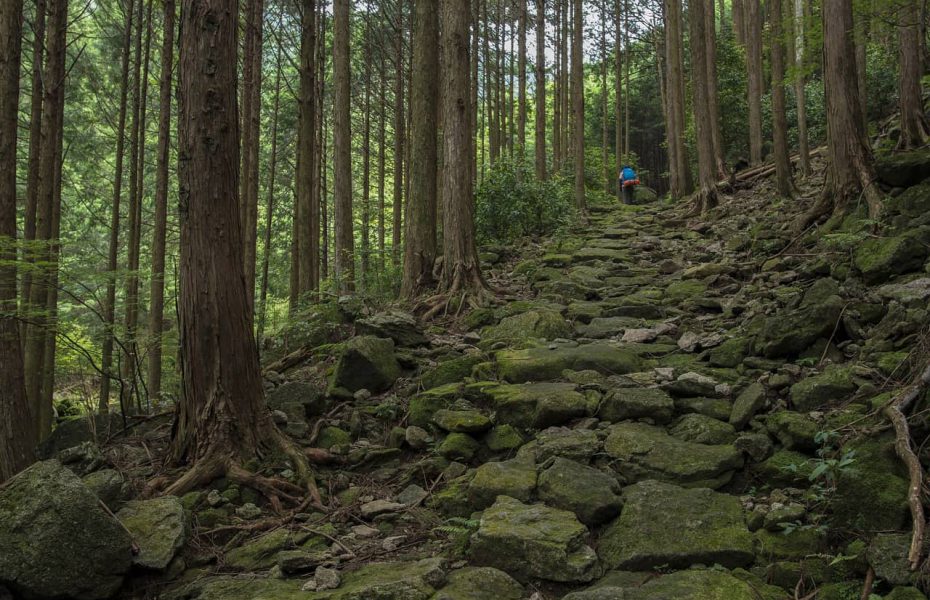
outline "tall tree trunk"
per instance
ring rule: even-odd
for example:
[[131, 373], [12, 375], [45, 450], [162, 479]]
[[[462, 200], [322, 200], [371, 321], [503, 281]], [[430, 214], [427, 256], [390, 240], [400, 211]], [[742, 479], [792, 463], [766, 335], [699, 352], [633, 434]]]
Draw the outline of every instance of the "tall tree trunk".
[[923, 146], [930, 135], [930, 130], [924, 109], [921, 82], [923, 71], [920, 46], [921, 34], [920, 6], [917, 0], [902, 0], [903, 4], [898, 7], [898, 53], [900, 74], [899, 79], [899, 106], [901, 122], [901, 137], [898, 144], [898, 149], [911, 149]]
[[315, 99], [316, 108], [313, 133], [315, 141], [314, 151], [313, 180], [310, 198], [311, 234], [311, 253], [313, 290], [319, 289], [320, 282], [329, 279], [329, 241], [327, 213], [328, 191], [326, 182], [327, 168], [326, 158], [327, 152], [327, 112], [325, 105], [326, 78], [329, 53], [327, 49], [327, 1], [323, 0], [317, 4], [316, 22], [317, 26], [314, 48], [316, 60], [309, 63], [314, 65], [316, 86]]
[[443, 264], [440, 287], [450, 298], [463, 293], [473, 293], [475, 302], [480, 302], [486, 288], [477, 256], [473, 207], [472, 187], [468, 166], [468, 137], [471, 131], [470, 114], [468, 110], [469, 36], [470, 8], [471, 0], [441, 0], [441, 22], [443, 35], [442, 56], [443, 89], [441, 94], [443, 115], [443, 158], [444, 162], [443, 181]]
[[744, 2], [747, 0], [732, 0], [732, 13], [733, 27], [735, 34], [735, 39], [739, 45], [745, 45], [745, 34], [746, 28], [744, 6]]
[[340, 292], [352, 293], [355, 284], [354, 261], [354, 237], [352, 191], [351, 127], [350, 54], [350, 0], [334, 0], [333, 70], [334, 74], [333, 119], [334, 141], [334, 273]]
[[609, 158], [609, 133], [608, 129], [610, 116], [609, 111], [608, 64], [607, 25], [610, 21], [607, 12], [607, 0], [602, 0], [601, 11], [600, 37], [601, 79], [601, 85], [602, 137], [601, 143], [602, 149], [602, 167], [604, 175], [604, 192], [609, 194], [614, 179]]
[[623, 189], [619, 182], [619, 175], [624, 165], [623, 144], [623, 69], [624, 64], [622, 51], [623, 47], [623, 11], [621, 5], [621, 0], [614, 0], [614, 76], [615, 98], [614, 104], [615, 138], [614, 142], [615, 160], [614, 186], [617, 201], [622, 202]]
[[793, 188], [788, 146], [785, 83], [785, 49], [783, 39], [783, 27], [784, 13], [781, 0], [770, 0], [771, 38], [772, 100], [774, 156], [776, 171], [776, 181], [779, 194], [785, 198], [793, 196]]
[[519, 0], [518, 31], [518, 62], [517, 66], [518, 88], [517, 127], [517, 140], [520, 163], [524, 164], [526, 157], [527, 97], [527, 79], [526, 75], [527, 63], [526, 49], [527, 26], [527, 0]]
[[310, 481], [309, 467], [301, 452], [276, 428], [264, 400], [258, 353], [250, 324], [239, 220], [239, 126], [236, 116], [238, 0], [183, 0], [180, 51], [180, 117], [179, 121], [181, 254], [179, 308], [183, 391], [172, 433], [171, 456], [176, 463], [188, 463], [194, 467], [166, 490], [170, 494], [180, 494], [223, 475], [238, 483], [255, 485], [256, 480], [240, 466], [270, 451], [282, 451], [294, 463], [294, 469], [303, 480]]
[[727, 173], [722, 137], [719, 109], [719, 101], [717, 67], [717, 50], [716, 42], [717, 34], [715, 30], [716, 20], [714, 14], [714, 1], [710, 0], [707, 4], [707, 10], [705, 14], [705, 42], [707, 50], [707, 63], [709, 114], [710, 118], [709, 127], [714, 148], [714, 160], [716, 172], [719, 179], [725, 178]]
[[848, 0], [824, 0], [822, 10], [822, 23], [824, 35], [823, 60], [827, 67], [824, 71], [824, 83], [827, 123], [827, 150], [828, 168], [824, 190], [818, 202], [795, 222], [795, 230], [802, 231], [827, 213], [843, 214], [850, 202], [857, 202], [861, 196], [866, 200], [871, 218], [876, 219], [880, 216], [882, 205], [880, 194], [874, 185], [873, 159], [864, 125], [861, 104], [858, 97], [857, 70], [856, 62], [850, 59], [855, 51], [852, 5]]
[[361, 259], [360, 264], [361, 270], [360, 285], [363, 289], [367, 288], [370, 272], [370, 257], [371, 253], [370, 238], [370, 219], [371, 213], [370, 200], [371, 166], [371, 86], [372, 82], [371, 69], [371, 22], [370, 7], [368, 7], [365, 17], [364, 44], [364, 79], [363, 130], [362, 153], [363, 167], [362, 182], [361, 231]]
[[562, 15], [561, 81], [560, 86], [561, 115], [562, 121], [560, 128], [562, 138], [561, 142], [562, 152], [562, 164], [559, 169], [571, 158], [572, 150], [572, 140], [570, 134], [572, 105], [571, 100], [571, 90], [569, 65], [570, 57], [570, 42], [573, 30], [569, 15], [570, 3], [574, 0], [563, 0], [561, 7]]
[[399, 266], [402, 255], [402, 228], [404, 177], [404, 171], [403, 160], [405, 148], [404, 88], [403, 65], [404, 0], [397, 0], [397, 28], [395, 42], [395, 82], [394, 131], [393, 196], [392, 261], [395, 266]]
[[806, 94], [805, 90], [807, 62], [805, 56], [807, 44], [805, 38], [805, 21], [803, 11], [803, 0], [788, 0], [790, 15], [788, 21], [789, 25], [787, 51], [789, 56], [789, 63], [795, 66], [795, 76], [793, 80], [796, 104], [800, 173], [805, 177], [811, 173], [809, 140], [806, 107]]
[[625, 116], [624, 123], [624, 144], [623, 150], [626, 155], [630, 155], [630, 132], [631, 128], [630, 103], [632, 95], [630, 89], [632, 59], [630, 37], [630, 0], [625, 0], [624, 5], [624, 33], [626, 53], [626, 61], [624, 61], [624, 78], [625, 82], [624, 86], [625, 90], [624, 99], [624, 112]]
[[680, 0], [665, 0], [666, 21], [667, 87], [670, 129], [669, 134], [670, 192], [673, 199], [679, 199], [690, 193], [690, 168], [684, 141], [685, 120], [684, 109], [684, 85], [682, 43], [682, 13]]
[[439, 71], [439, 2], [435, 0], [414, 0], [412, 92], [411, 97], [412, 110], [417, 116], [411, 124], [411, 188], [406, 210], [406, 238], [401, 296], [410, 299], [420, 295], [433, 285], [433, 269], [437, 248], [436, 232], [437, 222], [437, 112], [439, 96], [439, 83], [436, 75]]
[[125, 150], [126, 126], [132, 35], [135, 15], [134, 0], [128, 0], [125, 10], [125, 19], [121, 65], [120, 101], [117, 127], [116, 162], [111, 213], [107, 269], [108, 276], [106, 294], [103, 307], [105, 331], [101, 359], [101, 377], [98, 409], [102, 414], [108, 411], [111, 383], [115, 376], [112, 372], [112, 365], [114, 342], [116, 283], [118, 264], [120, 221], [120, 208], [122, 195], [123, 165]]
[[[53, 404], [56, 375], [56, 360], [58, 325], [59, 266], [61, 254], [61, 207], [63, 140], [63, 128], [59, 128], [55, 151], [59, 159], [55, 165], [54, 180], [54, 194], [52, 212], [49, 285], [47, 287], [45, 310], [48, 324], [43, 351], [43, 366], [41, 388], [41, 404], [49, 411], [48, 418], [50, 424], [54, 413]], [[60, 109], [63, 114], [64, 108], [64, 95], [60, 100]]]
[[546, 17], [545, 9], [546, 0], [536, 0], [536, 73], [535, 82], [536, 86], [535, 93], [536, 106], [535, 123], [535, 162], [536, 178], [541, 181], [547, 179], [546, 124]]
[[173, 85], [173, 73], [176, 7], [174, 0], [163, 0], [164, 16], [163, 20], [164, 34], [161, 55], [160, 108], [157, 159], [157, 176], [155, 196], [155, 222], [152, 246], [152, 269], [150, 298], [149, 330], [151, 342], [148, 359], [147, 384], [150, 397], [158, 401], [161, 391], [162, 365], [162, 338], [164, 314], [164, 281], [166, 246], [169, 163], [171, 112], [171, 104]]
[[[272, 250], [272, 235], [273, 231], [277, 168], [278, 162], [278, 140], [279, 116], [281, 89], [281, 59], [282, 49], [279, 42], [276, 47], [274, 95], [272, 115], [271, 149], [266, 209], [265, 228], [263, 238], [263, 253], [260, 289], [259, 314], [257, 333], [257, 338], [260, 342], [264, 337], [267, 313], [267, 299], [268, 293], [270, 257]], [[279, 13], [278, 32], [282, 29], [282, 17]]]
[[715, 160], [710, 119], [709, 79], [707, 58], [708, 48], [704, 29], [707, 22], [705, 16], [708, 4], [712, 4], [714, 0], [690, 0], [689, 9], [689, 18], [691, 46], [694, 99], [694, 116], [698, 153], [699, 179], [699, 189], [695, 196], [695, 211], [705, 214], [717, 205], [717, 197]]
[[[24, 216], [24, 240], [26, 244], [23, 253], [24, 261], [30, 264], [34, 262], [33, 250], [29, 245], [36, 240], [36, 215], [42, 126], [43, 80], [42, 72], [44, 60], [46, 21], [46, 0], [36, 0], [33, 27], [33, 49], [30, 122], [29, 160], [27, 174], [26, 197]], [[28, 317], [32, 274], [29, 268], [22, 273], [22, 311]], [[26, 328], [24, 324], [19, 327], [23, 335]]]
[[16, 166], [17, 125], [19, 99], [23, 8], [21, 0], [11, 0], [0, 3], [0, 362], [3, 366], [0, 370], [0, 485], [34, 460], [33, 450], [37, 442], [34, 412], [26, 397], [23, 375], [23, 357], [16, 315], [17, 296], [16, 269]]
[[554, 5], [555, 37], [554, 91], [553, 104], [553, 165], [552, 169], [555, 174], [560, 173], [562, 162], [562, 99], [563, 95], [562, 58], [564, 47], [564, 26], [562, 22], [562, 4], [567, 0], [555, 0]]
[[387, 77], [384, 47], [382, 42], [382, 50], [379, 63], [379, 101], [378, 148], [378, 201], [377, 230], [378, 258], [380, 270], [384, 271], [386, 259], [386, 178], [387, 122]]
[[869, 1], [855, 3], [853, 9], [855, 33], [854, 39], [858, 94], [859, 103], [864, 127], [868, 131], [868, 109], [867, 70], [868, 47], [870, 31], [871, 6]]
[[761, 100], [763, 93], [762, 35], [760, 0], [745, 0], [746, 35], [748, 84], [750, 162], [754, 165], [760, 164], [763, 159], [762, 153], [763, 145], [762, 106]]
[[296, 178], [296, 212], [299, 259], [297, 263], [298, 281], [298, 303], [307, 300], [307, 296], [319, 287], [319, 207], [314, 203], [313, 190], [316, 170], [317, 136], [317, 108], [316, 55], [317, 47], [316, 0], [301, 0], [301, 39], [299, 76], [300, 86], [298, 105], [298, 160]]
[[53, 244], [56, 176], [61, 157], [59, 139], [63, 124], [66, 46], [68, 18], [68, 0], [50, 0], [49, 5], [49, 16], [46, 47], [48, 54], [44, 81], [42, 144], [37, 199], [36, 239], [38, 244], [37, 261], [42, 266], [35, 270], [30, 295], [30, 305], [38, 311], [27, 328], [24, 357], [24, 371], [27, 397], [35, 410], [38, 440], [44, 439], [51, 431], [53, 412], [53, 406], [44, 402], [49, 396], [43, 392], [42, 387], [46, 367], [44, 363], [50, 317], [46, 311], [50, 288], [53, 283], [53, 274], [57, 267], [54, 261]]
[[137, 393], [137, 364], [138, 356], [136, 334], [138, 319], [139, 285], [138, 275], [141, 245], [141, 210], [143, 191], [146, 108], [148, 68], [151, 32], [152, 0], [148, 0], [148, 10], [143, 14], [144, 5], [140, 1], [136, 34], [136, 60], [133, 108], [130, 145], [130, 184], [129, 229], [124, 323], [125, 337], [121, 362], [121, 401], [124, 408], [130, 406], [134, 398], [138, 412], [142, 410], [141, 398]]
[[242, 109], [242, 151], [240, 172], [242, 177], [240, 203], [245, 272], [248, 293], [250, 320], [254, 318], [254, 310], [259, 180], [259, 166], [261, 114], [262, 64], [263, 48], [264, 0], [247, 0], [247, 8], [245, 26], [245, 50], [243, 54]]
[[574, 126], [573, 132], [574, 138], [574, 162], [575, 166], [574, 199], [576, 208], [582, 211], [586, 211], [585, 188], [585, 163], [584, 140], [585, 124], [584, 103], [584, 81], [583, 42], [584, 25], [583, 0], [574, 0], [574, 22], [572, 52], [572, 99]]

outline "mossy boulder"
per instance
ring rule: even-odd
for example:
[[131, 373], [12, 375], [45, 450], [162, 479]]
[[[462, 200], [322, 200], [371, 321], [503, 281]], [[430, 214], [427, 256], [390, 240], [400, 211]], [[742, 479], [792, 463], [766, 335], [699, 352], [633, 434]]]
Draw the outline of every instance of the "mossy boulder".
[[472, 460], [478, 452], [480, 448], [480, 443], [471, 436], [465, 433], [449, 433], [443, 440], [436, 449], [438, 454], [449, 460], [462, 461], [467, 462]]
[[670, 284], [666, 290], [666, 294], [667, 298], [673, 301], [681, 301], [695, 298], [703, 294], [707, 289], [707, 285], [701, 281], [692, 279], [686, 280], [676, 281]]
[[111, 412], [110, 413], [67, 419], [60, 423], [44, 441], [40, 443], [36, 450], [36, 457], [41, 460], [51, 459], [62, 451], [79, 445], [86, 442], [96, 443], [100, 440], [106, 440], [113, 434], [123, 429], [124, 425], [121, 415]]
[[431, 598], [431, 600], [520, 600], [523, 596], [523, 588], [517, 581], [502, 571], [489, 567], [466, 567], [449, 573], [446, 585]]
[[890, 197], [885, 199], [885, 211], [892, 214], [899, 214], [904, 216], [913, 218], [922, 216], [930, 212], [930, 181], [910, 187], [896, 197]]
[[299, 580], [288, 580], [273, 578], [263, 578], [251, 576], [247, 578], [224, 575], [220, 576], [199, 578], [192, 582], [169, 591], [164, 597], [169, 600], [308, 600], [313, 597], [301, 588], [304, 582]]
[[36, 598], [75, 598], [81, 600], [109, 599], [119, 588], [132, 562], [131, 539], [124, 529], [99, 506], [97, 498], [76, 475], [55, 460], [38, 462], [7, 481], [0, 489], [0, 586], [7, 586], [17, 597]]
[[556, 458], [550, 466], [539, 474], [538, 483], [538, 494], [540, 499], [550, 506], [572, 511], [581, 522], [589, 526], [595, 526], [614, 518], [620, 511], [622, 504], [620, 493], [620, 486], [615, 477], [597, 469], [563, 458]]
[[432, 419], [434, 424], [444, 431], [456, 433], [481, 433], [486, 431], [491, 428], [492, 424], [490, 418], [475, 410], [456, 410], [440, 409], [434, 413]]
[[548, 381], [559, 378], [564, 370], [594, 370], [607, 375], [626, 374], [641, 370], [643, 362], [635, 353], [605, 343], [593, 343], [579, 346], [559, 346], [555, 348], [535, 348], [497, 352], [496, 357], [501, 377], [512, 383]]
[[771, 456], [760, 463], [753, 465], [752, 472], [757, 475], [759, 479], [773, 486], [804, 486], [809, 485], [809, 477], [814, 470], [813, 459], [809, 456], [795, 451], [782, 449], [775, 452]]
[[906, 586], [908, 587], [897, 587], [884, 597], [884, 600], [926, 600], [926, 596], [921, 591], [915, 587]]
[[135, 565], [154, 570], [164, 570], [185, 544], [190, 531], [188, 515], [179, 498], [172, 496], [163, 496], [155, 499], [130, 501], [117, 514], [117, 518], [131, 534], [139, 550], [132, 560]]
[[674, 400], [665, 392], [656, 388], [619, 388], [608, 393], [601, 401], [597, 415], [602, 420], [616, 422], [629, 419], [648, 418], [657, 423], [666, 423], [671, 420], [674, 412]]
[[402, 373], [394, 351], [394, 343], [391, 339], [368, 336], [353, 337], [343, 344], [331, 381], [332, 388], [340, 388], [353, 392], [363, 389], [376, 393], [388, 390]]
[[824, 532], [815, 528], [805, 529], [799, 528], [788, 532], [773, 532], [763, 529], [754, 533], [757, 555], [762, 560], [771, 562], [779, 560], [799, 560], [822, 553], [827, 549], [827, 540]]
[[711, 366], [729, 368], [734, 368], [740, 365], [749, 352], [751, 347], [751, 340], [743, 338], [732, 338], [724, 342], [719, 346], [711, 350], [708, 355], [708, 360]]
[[624, 573], [611, 573], [587, 590], [572, 593], [565, 596], [564, 600], [785, 600], [784, 590], [761, 582], [735, 576], [737, 570], [732, 573], [717, 569], [690, 569], [664, 574], [648, 574], [634, 573], [628, 580], [617, 578]]
[[488, 388], [486, 392], [496, 413], [498, 422], [524, 428], [544, 428], [550, 426], [563, 424], [575, 418], [582, 417], [589, 413], [589, 404], [585, 395], [578, 391], [574, 384], [566, 383], [530, 383], [514, 385], [502, 385]]
[[816, 422], [807, 415], [792, 411], [779, 411], [769, 415], [766, 421], [766, 426], [769, 432], [788, 450], [813, 450], [817, 448], [816, 438], [819, 428]]
[[856, 440], [844, 446], [843, 453], [854, 452], [854, 462], [838, 474], [835, 494], [831, 500], [832, 523], [835, 527], [863, 531], [887, 531], [900, 529], [906, 526], [909, 517], [907, 498], [909, 486], [906, 470], [895, 454], [892, 436], [885, 435], [880, 437]]
[[470, 553], [473, 562], [478, 565], [491, 566], [507, 572], [519, 580], [536, 578], [559, 582], [588, 582], [597, 576], [597, 554], [584, 543], [588, 531], [576, 518], [573, 513], [540, 505], [529, 505], [505, 496], [500, 496], [495, 503], [483, 513], [478, 531], [472, 535]]
[[571, 429], [564, 427], [551, 427], [539, 433], [534, 441], [521, 448], [519, 454], [531, 454], [539, 465], [555, 457], [560, 457], [586, 463], [601, 450], [602, 444], [598, 436], [594, 431], [583, 429]]
[[876, 176], [881, 182], [893, 187], [906, 187], [915, 185], [927, 178], [930, 171], [930, 151], [923, 149], [909, 152], [891, 154], [880, 157], [875, 161]]
[[482, 510], [493, 504], [499, 496], [507, 496], [525, 502], [531, 501], [537, 486], [537, 473], [535, 463], [530, 460], [519, 458], [506, 461], [485, 463], [475, 470], [475, 474], [468, 487], [468, 498], [475, 510]]
[[321, 429], [316, 444], [318, 447], [326, 449], [351, 443], [351, 434], [343, 429], [333, 426], [326, 426]]
[[669, 434], [683, 441], [711, 445], [717, 445], [732, 444], [736, 438], [736, 431], [732, 425], [700, 414], [690, 414], [680, 417], [669, 429]]
[[483, 442], [491, 452], [501, 452], [512, 451], [522, 446], [525, 441], [518, 430], [510, 424], [501, 424], [493, 427], [485, 436]]
[[853, 380], [852, 368], [835, 365], [830, 365], [822, 373], [808, 377], [793, 385], [790, 390], [791, 401], [796, 410], [806, 412], [814, 410], [829, 403], [842, 403], [859, 388]]
[[497, 325], [486, 328], [482, 333], [481, 346], [486, 348], [501, 343], [511, 346], [521, 346], [538, 339], [549, 340], [571, 337], [572, 331], [571, 326], [558, 311], [540, 308], [502, 319]]
[[837, 295], [838, 287], [832, 279], [824, 279], [815, 283], [805, 294], [800, 305], [795, 309], [784, 308], [774, 315], [765, 319], [755, 343], [755, 350], [767, 358], [785, 357], [799, 354], [808, 348], [820, 338], [829, 336], [833, 332], [845, 306], [845, 302]]
[[381, 338], [390, 338], [400, 347], [411, 347], [425, 345], [428, 341], [414, 316], [408, 313], [397, 310], [390, 310], [355, 321], [356, 331], [361, 335], [366, 335]]
[[468, 490], [471, 481], [475, 475], [475, 471], [471, 471], [466, 474], [452, 480], [443, 488], [437, 492], [434, 492], [427, 502], [427, 506], [447, 517], [467, 518], [474, 511], [468, 497]]
[[729, 422], [735, 429], [743, 429], [749, 422], [764, 405], [766, 400], [766, 391], [764, 386], [759, 383], [753, 383], [740, 392], [733, 404], [729, 418]]
[[683, 441], [667, 434], [663, 429], [640, 423], [620, 423], [612, 426], [604, 443], [605, 452], [616, 461], [615, 468], [625, 481], [640, 481], [644, 479], [654, 479], [687, 487], [705, 487], [716, 489], [729, 481], [734, 471], [743, 465], [743, 456], [733, 445], [707, 445]]
[[896, 275], [915, 271], [921, 269], [928, 254], [928, 250], [925, 239], [913, 232], [899, 236], [879, 238], [869, 238], [859, 245], [854, 257], [855, 265], [867, 283], [876, 284], [884, 282]]
[[893, 585], [913, 585], [916, 581], [919, 574], [910, 570], [909, 566], [908, 557], [911, 541], [911, 533], [879, 533], [874, 537], [869, 546], [866, 555], [869, 564], [875, 571], [875, 576]]
[[321, 416], [327, 411], [329, 403], [319, 389], [309, 383], [295, 381], [285, 383], [277, 387], [267, 395], [267, 405], [272, 410], [277, 410], [286, 414], [289, 421], [300, 422]]
[[625, 488], [623, 492], [624, 507], [621, 515], [608, 526], [603, 533], [598, 549], [601, 558], [608, 567], [629, 570], [647, 570], [662, 566], [681, 569], [694, 564], [719, 564], [726, 567], [739, 567], [751, 564], [754, 560], [753, 539], [745, 524], [742, 507], [738, 498], [706, 489], [688, 489], [656, 481], [644, 481]]
[[591, 319], [590, 323], [578, 328], [579, 335], [586, 338], [601, 339], [613, 337], [623, 333], [626, 329], [641, 327], [643, 323], [641, 319], [637, 319], [629, 317], [600, 317]]
[[450, 407], [458, 399], [462, 398], [465, 392], [464, 385], [457, 383], [452, 383], [424, 391], [412, 397], [409, 402], [409, 421], [411, 425], [425, 428], [431, 425], [433, 416], [437, 411]]
[[304, 593], [306, 600], [429, 600], [446, 581], [446, 577], [441, 556], [417, 561], [372, 563], [367, 564], [355, 571], [343, 574], [341, 584], [337, 589], [323, 592]]
[[299, 549], [309, 551], [326, 547], [325, 538], [301, 531], [293, 532], [284, 528], [280, 528], [257, 537], [227, 552], [223, 563], [228, 567], [247, 572], [261, 571], [269, 569], [277, 564], [277, 557], [280, 552]]
[[485, 356], [481, 354], [470, 354], [464, 356], [442, 361], [435, 367], [426, 372], [421, 376], [420, 381], [423, 389], [427, 390], [453, 383], [460, 382], [471, 375], [475, 366], [486, 360]]

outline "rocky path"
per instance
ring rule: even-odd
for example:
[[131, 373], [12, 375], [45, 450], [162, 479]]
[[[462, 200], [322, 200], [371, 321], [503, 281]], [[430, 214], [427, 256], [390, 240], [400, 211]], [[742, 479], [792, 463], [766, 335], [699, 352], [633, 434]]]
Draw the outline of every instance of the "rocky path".
[[[345, 305], [355, 336], [340, 344], [319, 346], [310, 360], [282, 373], [268, 373], [269, 403], [279, 424], [315, 457], [329, 514], [301, 512], [281, 520], [253, 491], [220, 481], [211, 489], [155, 505], [125, 504], [113, 470], [100, 467], [114, 455], [70, 450], [57, 454], [97, 495], [123, 513], [142, 552], [121, 597], [215, 600], [773, 600], [786, 598], [859, 599], [868, 568], [874, 570], [876, 595], [896, 600], [924, 599], [905, 561], [910, 540], [906, 473], [894, 455], [892, 433], [878, 411], [922, 358], [920, 339], [929, 323], [930, 183], [897, 193], [881, 237], [865, 234], [854, 219], [835, 225], [832, 236], [797, 241], [782, 225], [794, 214], [760, 193], [738, 195], [714, 224], [690, 229], [660, 207], [609, 207], [593, 212], [586, 225], [540, 244], [482, 254], [496, 278], [518, 292], [505, 304], [468, 313], [457, 331], [421, 330], [413, 318], [397, 312], [361, 316]], [[98, 569], [102, 599], [123, 581], [110, 562], [110, 572], [95, 562], [84, 567], [86, 587]], [[916, 440], [924, 439], [930, 429], [920, 418], [911, 421]], [[194, 536], [182, 524], [181, 513], [193, 514]], [[293, 476], [281, 463], [268, 474]], [[4, 508], [0, 492], [0, 545]]]

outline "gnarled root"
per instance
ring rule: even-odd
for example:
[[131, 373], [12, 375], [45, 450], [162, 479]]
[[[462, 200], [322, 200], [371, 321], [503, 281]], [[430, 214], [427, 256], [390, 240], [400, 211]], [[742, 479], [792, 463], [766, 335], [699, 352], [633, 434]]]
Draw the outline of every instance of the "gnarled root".
[[920, 565], [926, 525], [925, 515], [921, 497], [923, 485], [923, 474], [920, 462], [914, 451], [907, 421], [906, 413], [910, 405], [930, 382], [930, 367], [929, 365], [917, 380], [883, 410], [884, 415], [890, 420], [894, 428], [896, 437], [895, 448], [899, 457], [908, 469], [910, 482], [908, 500], [913, 523], [912, 536], [908, 559], [911, 570], [916, 570]]
[[[458, 297], [457, 315], [466, 306], [473, 308], [485, 307], [493, 302], [494, 294], [483, 277], [476, 261], [472, 264], [458, 263], [451, 266], [451, 273], [443, 272], [440, 281], [445, 282], [440, 293], [426, 300], [422, 307], [424, 320], [430, 320], [441, 313], [448, 314], [452, 302]], [[448, 267], [442, 265], [443, 271]]]

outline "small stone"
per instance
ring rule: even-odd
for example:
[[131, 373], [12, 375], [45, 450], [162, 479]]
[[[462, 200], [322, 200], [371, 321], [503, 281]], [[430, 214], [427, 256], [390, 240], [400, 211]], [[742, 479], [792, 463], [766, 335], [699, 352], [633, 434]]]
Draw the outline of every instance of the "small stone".
[[288, 418], [287, 414], [283, 411], [279, 410], [272, 410], [272, 417], [275, 424], [279, 426], [285, 426], [288, 422]]
[[433, 422], [440, 428], [448, 432], [461, 433], [480, 433], [486, 431], [491, 428], [492, 423], [489, 418], [477, 411], [472, 411], [450, 410], [442, 409], [433, 414]]
[[406, 540], [406, 536], [401, 535], [397, 536], [392, 536], [384, 539], [381, 546], [384, 551], [391, 552], [396, 551], [401, 544]]
[[351, 528], [352, 533], [359, 539], [366, 539], [376, 537], [379, 535], [379, 530], [376, 529], [367, 525], [356, 525]]
[[415, 426], [408, 426], [405, 431], [405, 440], [410, 447], [418, 450], [426, 448], [429, 443], [432, 439], [428, 432], [423, 428]]
[[430, 495], [429, 493], [421, 487], [415, 484], [411, 484], [404, 489], [396, 498], [396, 501], [406, 506], [413, 506], [417, 505]]
[[806, 513], [805, 507], [799, 504], [792, 504], [786, 505], [781, 504], [777, 505], [773, 505], [771, 510], [766, 515], [764, 521], [764, 528], [770, 531], [780, 531], [784, 529], [784, 524], [789, 523], [794, 523], [802, 520]]
[[359, 402], [364, 402], [368, 400], [372, 397], [372, 393], [367, 389], [361, 389], [356, 391], [353, 395], [354, 399]]
[[334, 589], [338, 588], [341, 583], [341, 578], [339, 573], [337, 570], [320, 566], [322, 567], [317, 567], [314, 578], [316, 585], [316, 590], [320, 591]]
[[732, 426], [738, 430], [744, 428], [765, 403], [766, 395], [765, 389], [760, 383], [754, 383], [741, 392], [736, 399], [733, 406], [729, 421]]
[[236, 515], [244, 519], [250, 520], [261, 516], [262, 512], [259, 507], [252, 503], [247, 503], [236, 509]]
[[677, 343], [678, 347], [685, 352], [692, 353], [696, 351], [700, 346], [701, 338], [699, 335], [693, 332], [685, 332], [679, 339]]
[[224, 504], [228, 501], [224, 498], [223, 498], [219, 491], [214, 489], [209, 492], [206, 499], [207, 504], [211, 507], [215, 508]]
[[622, 336], [621, 341], [629, 343], [646, 343], [653, 342], [658, 336], [658, 332], [653, 329], [627, 329]]
[[443, 471], [443, 477], [446, 481], [450, 481], [464, 475], [468, 468], [466, 465], [456, 461], [452, 461]]
[[362, 517], [367, 519], [371, 519], [382, 514], [399, 512], [407, 507], [403, 504], [386, 500], [375, 500], [362, 505], [360, 509]]

